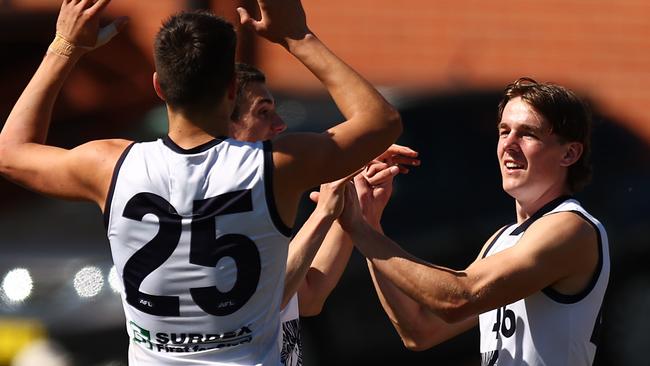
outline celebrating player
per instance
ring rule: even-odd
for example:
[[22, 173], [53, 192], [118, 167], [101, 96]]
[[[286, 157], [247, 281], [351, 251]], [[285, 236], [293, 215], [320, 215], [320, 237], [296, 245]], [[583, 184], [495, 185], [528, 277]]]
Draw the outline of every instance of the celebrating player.
[[366, 256], [378, 296], [387, 314], [407, 347], [416, 350], [427, 349], [480, 324], [482, 365], [549, 365], [568, 366], [591, 365], [594, 359], [601, 322], [600, 311], [608, 281], [610, 266], [607, 234], [602, 224], [589, 214], [571, 194], [579, 191], [588, 181], [590, 174], [590, 114], [581, 100], [572, 92], [558, 85], [539, 83], [523, 77], [507, 87], [499, 108], [497, 152], [504, 190], [515, 199], [516, 222], [505, 226], [489, 238], [475, 261], [464, 270], [453, 270], [415, 258], [380, 233], [378, 220], [384, 203], [374, 197], [371, 188], [361, 180], [355, 180], [367, 222], [362, 219], [359, 207], [347, 204], [339, 220], [359, 250]]

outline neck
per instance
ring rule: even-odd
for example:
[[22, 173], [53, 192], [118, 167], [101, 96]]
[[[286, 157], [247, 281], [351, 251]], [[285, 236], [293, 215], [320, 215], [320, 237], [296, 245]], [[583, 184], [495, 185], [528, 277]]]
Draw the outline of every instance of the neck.
[[225, 108], [216, 108], [209, 110], [191, 111], [172, 108], [168, 104], [167, 108], [169, 124], [169, 130], [168, 135], [176, 144], [185, 149], [190, 149], [210, 141], [221, 136], [228, 136], [229, 132], [230, 112]]
[[555, 190], [549, 190], [543, 194], [535, 198], [536, 199], [524, 200], [516, 199], [516, 205], [517, 223], [520, 223], [524, 221], [534, 214], [545, 205], [557, 198], [564, 195], [570, 195], [571, 193], [567, 187], [563, 187], [563, 189]]

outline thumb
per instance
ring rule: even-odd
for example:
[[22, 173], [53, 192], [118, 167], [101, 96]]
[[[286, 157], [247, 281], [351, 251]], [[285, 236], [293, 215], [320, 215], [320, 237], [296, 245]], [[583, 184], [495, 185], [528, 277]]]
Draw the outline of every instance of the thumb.
[[245, 8], [241, 7], [237, 7], [237, 11], [239, 15], [240, 20], [240, 24], [248, 26], [253, 26], [253, 20], [248, 12]]
[[107, 43], [121, 31], [124, 29], [129, 20], [129, 17], [120, 17], [115, 19], [112, 23], [100, 29], [97, 38], [96, 44], [94, 48], [100, 47]]
[[317, 203], [319, 198], [319, 192], [314, 191], [309, 194], [309, 198], [315, 203]]

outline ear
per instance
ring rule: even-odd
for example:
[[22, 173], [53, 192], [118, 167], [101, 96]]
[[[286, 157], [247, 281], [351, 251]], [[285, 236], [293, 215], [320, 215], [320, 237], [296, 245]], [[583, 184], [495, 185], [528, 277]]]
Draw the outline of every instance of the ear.
[[158, 79], [158, 75], [156, 71], [155, 73], [154, 71], [152, 79], [154, 89], [157, 95], [161, 100], [166, 101], [166, 99], [163, 93]]
[[579, 160], [583, 152], [583, 144], [578, 142], [570, 142], [565, 145], [566, 147], [565, 153], [560, 162], [561, 166], [567, 167], [573, 164]]

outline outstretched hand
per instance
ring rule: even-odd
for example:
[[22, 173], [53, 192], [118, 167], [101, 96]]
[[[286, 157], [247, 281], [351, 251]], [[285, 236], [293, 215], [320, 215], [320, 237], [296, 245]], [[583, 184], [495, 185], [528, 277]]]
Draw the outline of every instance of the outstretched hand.
[[361, 212], [365, 220], [373, 227], [378, 228], [384, 210], [392, 194], [393, 188], [393, 179], [399, 172], [397, 166], [390, 166], [386, 163], [372, 162], [365, 171], [355, 176], [354, 182], [360, 206]]
[[56, 29], [57, 35], [61, 37], [66, 41], [79, 50], [88, 51], [92, 50], [105, 44], [122, 30], [128, 21], [128, 17], [120, 17], [108, 25], [100, 29], [100, 25], [99, 21], [103, 11], [110, 2], [110, 0], [63, 0], [56, 25]]
[[418, 152], [408, 147], [400, 145], [393, 144], [383, 153], [374, 160], [391, 165], [397, 166], [402, 174], [405, 174], [409, 172], [409, 167], [416, 167], [420, 165], [420, 161], [418, 158]]
[[320, 192], [313, 192], [310, 194], [310, 198], [317, 203], [315, 211], [332, 218], [338, 218], [343, 210], [344, 204], [344, 192], [346, 184], [349, 182], [349, 177], [344, 178], [333, 182], [321, 184], [320, 188]]
[[261, 20], [253, 19], [248, 10], [242, 7], [237, 8], [240, 18], [241, 25], [247, 26], [254, 30], [257, 34], [272, 42], [288, 47], [287, 40], [291, 39], [296, 40], [302, 39], [310, 32], [306, 23], [306, 16], [300, 0], [257, 0], [261, 15]]

